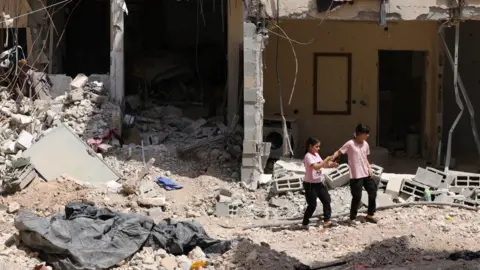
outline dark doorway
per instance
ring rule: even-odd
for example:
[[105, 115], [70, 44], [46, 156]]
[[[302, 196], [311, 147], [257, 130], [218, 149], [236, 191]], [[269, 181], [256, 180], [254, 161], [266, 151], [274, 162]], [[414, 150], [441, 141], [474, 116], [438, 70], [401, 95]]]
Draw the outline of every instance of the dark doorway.
[[402, 51], [380, 50], [378, 56], [379, 60], [378, 64], [379, 92], [377, 145], [388, 149], [392, 152], [400, 151], [404, 151], [411, 156], [422, 155], [422, 137], [424, 125], [425, 104], [426, 72], [426, 53], [422, 51]]
[[70, 76], [75, 77], [79, 72], [87, 75], [94, 74], [105, 74], [109, 73], [110, 65], [110, 1], [86, 0], [81, 1], [74, 1], [67, 6], [65, 10], [67, 19], [69, 15], [70, 17], [66, 23], [66, 28], [65, 33], [66, 37], [66, 52], [63, 60], [65, 73]]

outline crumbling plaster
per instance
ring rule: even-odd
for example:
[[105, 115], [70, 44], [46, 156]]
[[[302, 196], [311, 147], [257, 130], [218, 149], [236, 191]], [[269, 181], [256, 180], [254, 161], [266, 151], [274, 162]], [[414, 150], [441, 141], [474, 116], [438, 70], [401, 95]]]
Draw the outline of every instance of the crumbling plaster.
[[[380, 0], [357, 0], [352, 4], [344, 4], [333, 9], [328, 12], [317, 13], [317, 0], [278, 0], [279, 4], [279, 18], [285, 18], [298, 19], [315, 18], [322, 19], [326, 18], [330, 19], [353, 20], [378, 20]], [[449, 18], [449, 0], [389, 0], [387, 8], [388, 13], [387, 18], [393, 20], [440, 20]], [[464, 9], [464, 18], [472, 20], [480, 20], [480, 0], [469, 0]], [[267, 14], [274, 19], [277, 15], [277, 0], [262, 0]], [[326, 1], [328, 6], [328, 0], [323, 0]]]

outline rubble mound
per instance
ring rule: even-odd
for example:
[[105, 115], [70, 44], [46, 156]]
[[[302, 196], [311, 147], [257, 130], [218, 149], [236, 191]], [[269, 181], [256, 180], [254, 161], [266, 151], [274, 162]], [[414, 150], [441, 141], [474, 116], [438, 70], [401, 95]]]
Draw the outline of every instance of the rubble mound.
[[35, 181], [30, 185], [28, 189], [25, 189], [13, 195], [2, 198], [3, 204], [10, 205], [14, 203], [19, 204], [19, 208], [34, 212], [41, 216], [47, 216], [58, 211], [62, 210], [65, 204], [72, 201], [87, 201], [92, 197], [90, 189], [75, 182], [61, 179], [47, 182], [41, 181]]
[[258, 269], [290, 270], [301, 264], [299, 261], [289, 256], [284, 252], [279, 252], [272, 249], [270, 247], [267, 243], [256, 244], [250, 240], [246, 239], [238, 243], [238, 245], [231, 250], [222, 255], [222, 257], [215, 262], [215, 269], [235, 269], [239, 270]]

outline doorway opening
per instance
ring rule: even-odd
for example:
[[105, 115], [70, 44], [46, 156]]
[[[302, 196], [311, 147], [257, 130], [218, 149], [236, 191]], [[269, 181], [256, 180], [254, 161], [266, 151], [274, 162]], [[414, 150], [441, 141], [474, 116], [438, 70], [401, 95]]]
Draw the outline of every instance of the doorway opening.
[[380, 50], [378, 53], [378, 68], [379, 92], [377, 133], [377, 145], [388, 149], [391, 153], [404, 152], [410, 156], [424, 156], [423, 138], [425, 122], [426, 71], [426, 59], [427, 53], [422, 51], [404, 51]]
[[74, 77], [78, 74], [82, 73], [88, 76], [92, 74], [105, 74], [109, 73], [110, 67], [110, 1], [102, 0], [83, 0], [79, 2], [73, 1], [65, 7], [65, 18], [69, 18], [65, 22], [65, 52], [62, 58], [63, 71], [66, 75]]
[[[126, 0], [130, 15], [125, 16], [125, 90], [127, 109], [135, 110], [136, 104], [143, 104], [145, 109], [157, 106], [175, 106], [183, 111], [182, 115], [191, 119], [208, 118], [224, 114], [223, 110], [226, 105], [227, 67], [227, 19], [228, 11], [226, 2], [217, 0], [191, 1], [149, 0]], [[148, 117], [155, 117], [152, 113], [147, 113]]]

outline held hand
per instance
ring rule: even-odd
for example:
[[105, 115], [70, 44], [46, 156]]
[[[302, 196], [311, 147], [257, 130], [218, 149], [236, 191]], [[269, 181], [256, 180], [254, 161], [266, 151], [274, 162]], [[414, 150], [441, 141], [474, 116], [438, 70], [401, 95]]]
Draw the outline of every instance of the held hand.
[[335, 168], [339, 166], [339, 164], [335, 162], [331, 162], [330, 165], [331, 168]]
[[369, 172], [370, 177], [373, 177], [373, 172], [371, 168], [370, 167]]

